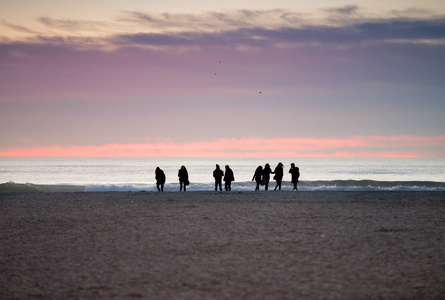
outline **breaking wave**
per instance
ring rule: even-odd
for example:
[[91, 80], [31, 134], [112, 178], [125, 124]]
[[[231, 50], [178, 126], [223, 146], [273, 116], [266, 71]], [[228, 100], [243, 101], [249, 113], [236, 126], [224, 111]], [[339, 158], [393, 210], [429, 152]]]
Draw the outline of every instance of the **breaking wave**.
[[[323, 180], [319, 181], [303, 181], [299, 182], [298, 187], [300, 191], [445, 191], [445, 182], [421, 181], [385, 181], [363, 180]], [[157, 191], [156, 185], [152, 184], [97, 184], [75, 185], [66, 184], [62, 185], [38, 185], [30, 183], [20, 184], [22, 183], [7, 182], [0, 185], [0, 192], [113, 192], [126, 192]], [[254, 191], [255, 187], [255, 182], [245, 181], [247, 182], [232, 182], [232, 191]], [[192, 183], [187, 188], [188, 191], [210, 191], [214, 190], [214, 183]], [[167, 183], [164, 187], [164, 191], [169, 192], [174, 192], [179, 191], [179, 183]], [[293, 189], [291, 182], [283, 182], [282, 189], [284, 191]], [[269, 190], [273, 190], [275, 186], [275, 181], [269, 182]], [[260, 190], [265, 190], [263, 185]]]

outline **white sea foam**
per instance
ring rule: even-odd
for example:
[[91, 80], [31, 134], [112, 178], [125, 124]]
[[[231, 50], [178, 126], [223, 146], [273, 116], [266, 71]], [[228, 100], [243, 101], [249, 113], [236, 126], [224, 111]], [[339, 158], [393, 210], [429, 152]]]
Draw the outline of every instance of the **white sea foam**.
[[[344, 182], [340, 181], [315, 181], [311, 182], [303, 181], [298, 184], [299, 191], [445, 191], [445, 183], [441, 182], [388, 182], [366, 181], [350, 181]], [[144, 192], [153, 192], [158, 190], [154, 184], [91, 184], [83, 186], [75, 185], [39, 185], [28, 183], [27, 184], [9, 182], [0, 185], [0, 191], [17, 191], [40, 192]], [[192, 183], [187, 187], [187, 191], [214, 191], [214, 183]], [[255, 187], [255, 183], [251, 182], [234, 182], [232, 185], [232, 191], [254, 191]], [[169, 183], [164, 186], [164, 192], [175, 192], [179, 191], [179, 183]], [[282, 191], [291, 191], [293, 187], [290, 182], [283, 182], [282, 187]], [[275, 183], [273, 180], [269, 185], [269, 191], [274, 192]], [[261, 186], [260, 191], [264, 191], [265, 187]]]
[[[380, 191], [445, 191], [445, 183], [437, 182], [390, 182], [368, 181], [351, 181], [301, 181], [298, 185], [300, 191]], [[88, 192], [113, 191], [129, 191], [133, 192], [146, 191], [157, 191], [156, 185], [133, 184], [117, 185], [113, 184], [111, 185], [87, 185], [84, 190]], [[215, 188], [214, 183], [192, 183], [187, 187], [187, 191], [214, 191]], [[254, 191], [255, 187], [255, 183], [251, 182], [233, 182], [231, 191]], [[170, 192], [179, 191], [179, 183], [171, 183], [164, 186], [164, 192]], [[282, 191], [289, 191], [293, 189], [293, 185], [289, 182], [282, 182]], [[275, 186], [275, 181], [269, 182], [269, 191], [273, 191]], [[266, 190], [264, 186], [261, 186], [260, 191]], [[224, 182], [222, 188], [224, 192]]]

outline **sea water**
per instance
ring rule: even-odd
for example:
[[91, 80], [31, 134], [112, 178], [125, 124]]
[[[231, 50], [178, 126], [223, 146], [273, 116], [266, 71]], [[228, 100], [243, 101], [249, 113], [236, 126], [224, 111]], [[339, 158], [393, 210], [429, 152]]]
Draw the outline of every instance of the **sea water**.
[[[81, 185], [83, 191], [156, 191], [155, 172], [156, 167], [163, 169], [167, 179], [164, 191], [179, 191], [178, 170], [183, 164], [188, 169], [190, 182], [189, 191], [214, 191], [214, 180], [212, 174], [216, 164], [220, 165], [223, 171], [228, 164], [234, 172], [235, 180], [232, 184], [232, 191], [250, 191], [255, 189], [255, 184], [252, 180], [255, 169], [260, 165], [270, 164], [272, 171], [279, 162], [284, 163], [284, 174], [282, 190], [291, 190], [289, 168], [291, 162], [300, 168], [300, 177], [299, 190], [304, 191], [327, 190], [398, 190], [445, 191], [445, 158], [439, 158], [0, 158], [0, 183], [41, 185], [50, 186], [56, 191], [58, 186], [72, 186], [77, 191]], [[271, 178], [269, 189], [275, 188], [275, 181]]]

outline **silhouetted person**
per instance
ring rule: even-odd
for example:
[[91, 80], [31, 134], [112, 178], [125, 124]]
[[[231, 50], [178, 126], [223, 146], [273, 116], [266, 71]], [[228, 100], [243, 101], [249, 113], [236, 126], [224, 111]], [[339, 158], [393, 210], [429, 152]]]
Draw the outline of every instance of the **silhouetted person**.
[[218, 185], [221, 192], [222, 190], [222, 178], [224, 174], [225, 173], [221, 170], [219, 165], [217, 164], [216, 163], [216, 168], [213, 172], [213, 176], [215, 179], [215, 191], [217, 191]]
[[224, 179], [223, 179], [225, 182], [225, 190], [227, 191], [231, 191], [231, 182], [234, 181], [235, 181], [234, 174], [230, 167], [227, 164], [225, 167], [225, 172]]
[[275, 191], [278, 187], [280, 191], [281, 189], [281, 187], [283, 175], [283, 164], [280, 162], [275, 168], [273, 173], [275, 174], [273, 178], [274, 179], [276, 180], [276, 186], [274, 189]]
[[292, 189], [298, 191], [297, 185], [299, 180], [300, 175], [299, 168], [294, 166], [296, 165], [293, 162], [289, 171], [289, 172], [291, 175], [291, 183], [292, 181], [294, 188]]
[[256, 170], [252, 179], [252, 181], [256, 180], [256, 186], [255, 191], [259, 191], [259, 187], [261, 183], [262, 185], [262, 178], [263, 170], [262, 166], [258, 166]]
[[157, 167], [155, 171], [156, 186], [157, 186], [158, 191], [162, 191], [163, 193], [164, 186], [166, 179], [165, 173], [158, 167]]
[[266, 164], [262, 172], [263, 172], [263, 178], [262, 182], [265, 186], [265, 190], [268, 190], [268, 186], [270, 179], [270, 175], [272, 172], [272, 171], [269, 164]]
[[189, 185], [189, 181], [187, 169], [186, 170], [185, 166], [181, 166], [180, 171], [179, 169], [178, 174], [180, 185], [180, 190], [181, 192], [183, 187], [185, 192], [186, 190], [186, 186]]

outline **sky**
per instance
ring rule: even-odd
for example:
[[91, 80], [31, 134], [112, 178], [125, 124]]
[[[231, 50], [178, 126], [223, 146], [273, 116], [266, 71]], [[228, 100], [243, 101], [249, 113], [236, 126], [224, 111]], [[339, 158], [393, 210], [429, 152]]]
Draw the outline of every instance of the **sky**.
[[52, 156], [135, 157], [445, 157], [445, 0], [330, 1], [260, 0], [217, 1], [135, 0], [116, 1], [0, 0], [0, 157]]

